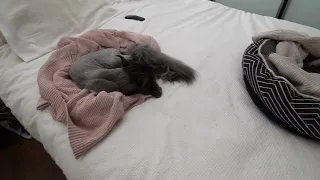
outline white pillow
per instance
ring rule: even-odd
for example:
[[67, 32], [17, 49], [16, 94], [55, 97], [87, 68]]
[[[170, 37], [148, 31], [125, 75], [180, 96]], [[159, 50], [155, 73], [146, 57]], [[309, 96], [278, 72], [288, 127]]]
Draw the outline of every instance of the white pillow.
[[60, 38], [64, 36], [75, 36], [83, 33], [88, 30], [95, 29], [104, 24], [108, 18], [117, 12], [108, 6], [107, 0], [0, 0], [0, 28], [7, 42], [18, 56], [26, 62], [39, 57], [55, 49], [55, 47]]

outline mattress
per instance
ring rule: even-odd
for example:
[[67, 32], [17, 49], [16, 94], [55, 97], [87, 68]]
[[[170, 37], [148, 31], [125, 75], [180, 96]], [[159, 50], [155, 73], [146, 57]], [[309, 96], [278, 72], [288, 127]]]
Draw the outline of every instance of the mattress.
[[[89, 152], [78, 160], [73, 156], [68, 139], [67, 130], [64, 124], [54, 121], [48, 111], [36, 111], [36, 105], [40, 95], [36, 80], [38, 70], [48, 58], [51, 53], [28, 63], [19, 63], [8, 69], [0, 65], [0, 98], [12, 109], [13, 113], [31, 134], [35, 138], [42, 143], [44, 147], [70, 180], [127, 179], [179, 179], [184, 180], [211, 179], [320, 179], [320, 144], [294, 135], [269, 121], [254, 104], [247, 93], [242, 77], [241, 59], [246, 47], [252, 42], [250, 37], [259, 32], [277, 29], [291, 29], [307, 33], [312, 36], [320, 36], [320, 31], [306, 26], [248, 13], [204, 0], [165, 0], [161, 1], [138, 1], [114, 4], [119, 11], [116, 15], [107, 21], [101, 28], [128, 30], [153, 36], [159, 43], [164, 52], [183, 61], [198, 71], [197, 82], [191, 86], [162, 83], [163, 95], [160, 99], [151, 99], [129, 111], [113, 131]], [[134, 14], [147, 18], [144, 22], [123, 19], [127, 14]]]

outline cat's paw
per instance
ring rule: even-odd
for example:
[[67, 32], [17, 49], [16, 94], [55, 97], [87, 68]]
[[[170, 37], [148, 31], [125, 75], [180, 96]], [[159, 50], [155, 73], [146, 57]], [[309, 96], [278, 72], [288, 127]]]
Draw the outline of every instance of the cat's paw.
[[160, 98], [162, 95], [162, 89], [160, 88], [158, 88], [152, 92], [151, 91], [151, 95], [155, 98]]

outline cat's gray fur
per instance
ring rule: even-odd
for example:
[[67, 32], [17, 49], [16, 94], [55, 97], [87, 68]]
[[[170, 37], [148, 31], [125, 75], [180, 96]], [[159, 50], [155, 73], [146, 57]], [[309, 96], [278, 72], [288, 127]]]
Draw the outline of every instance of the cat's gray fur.
[[103, 50], [92, 52], [78, 58], [71, 66], [69, 73], [72, 80], [81, 88], [85, 88], [91, 91], [96, 92], [104, 91], [108, 92], [119, 91], [126, 95], [139, 94], [151, 95], [157, 98], [162, 96], [162, 92], [161, 87], [157, 84], [156, 79], [163, 79], [164, 81], [175, 82], [185, 82], [189, 84], [195, 80], [195, 71], [183, 63], [149, 47], [146, 45], [134, 45], [125, 52], [120, 53], [118, 50], [110, 48]]
[[129, 50], [124, 53], [130, 55], [131, 59], [137, 64], [147, 64], [152, 70], [157, 79], [161, 79], [172, 83], [177, 82], [183, 82], [188, 84], [192, 84], [196, 78], [196, 71], [182, 62], [161, 52], [154, 49], [147, 45], [141, 44], [137, 44], [127, 49]]

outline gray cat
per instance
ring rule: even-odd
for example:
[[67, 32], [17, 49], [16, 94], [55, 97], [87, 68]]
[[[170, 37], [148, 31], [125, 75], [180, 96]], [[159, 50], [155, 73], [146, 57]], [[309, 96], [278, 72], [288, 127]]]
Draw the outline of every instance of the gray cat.
[[140, 45], [136, 44], [123, 53], [120, 53], [117, 49], [110, 48], [98, 51], [92, 52], [78, 58], [71, 66], [69, 73], [70, 77], [80, 88], [84, 88], [94, 92], [99, 92], [104, 91], [108, 92], [119, 91], [126, 95], [139, 94], [151, 95], [157, 98], [161, 97], [162, 93], [162, 88], [157, 84], [157, 79], [162, 79], [171, 82], [184, 82], [191, 84], [195, 79], [195, 71], [191, 68], [181, 62], [153, 49], [146, 45]]

